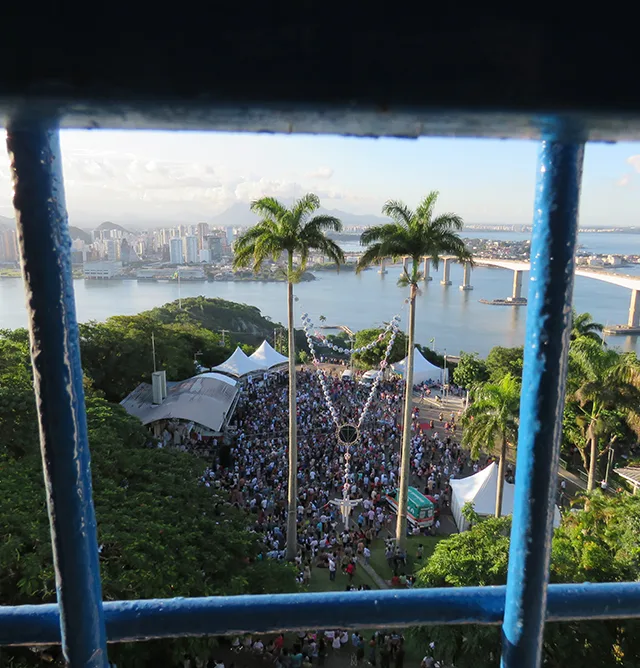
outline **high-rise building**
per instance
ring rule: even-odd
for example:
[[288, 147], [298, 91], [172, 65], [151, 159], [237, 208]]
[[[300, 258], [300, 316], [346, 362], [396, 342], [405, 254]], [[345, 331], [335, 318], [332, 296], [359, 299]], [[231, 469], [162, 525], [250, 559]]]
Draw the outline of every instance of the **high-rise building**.
[[17, 235], [16, 231], [11, 228], [0, 233], [0, 261], [10, 262], [14, 262], [18, 260], [18, 248]]
[[229, 226], [225, 228], [227, 244], [230, 247], [232, 247], [234, 242], [235, 236], [235, 231], [233, 227]]
[[198, 246], [199, 250], [206, 248], [205, 240], [209, 232], [209, 227], [208, 223], [204, 222], [197, 223], [197, 228]]
[[222, 239], [217, 235], [209, 235], [206, 240], [206, 245], [210, 251], [210, 257], [211, 261], [220, 260], [222, 255]]
[[116, 261], [121, 259], [121, 255], [122, 239], [115, 238], [111, 239], [106, 239], [106, 249], [107, 259], [110, 261]]
[[190, 235], [185, 237], [184, 238], [184, 253], [187, 263], [198, 263], [198, 237]]
[[172, 237], [171, 230], [167, 228], [163, 228], [161, 231], [161, 243], [164, 245], [168, 245]]
[[172, 264], [181, 264], [184, 262], [183, 251], [183, 240], [179, 238], [175, 237], [170, 240], [169, 248], [170, 262]]
[[198, 251], [199, 257], [199, 262], [202, 263], [210, 264], [211, 262], [211, 251], [208, 249], [202, 249]]

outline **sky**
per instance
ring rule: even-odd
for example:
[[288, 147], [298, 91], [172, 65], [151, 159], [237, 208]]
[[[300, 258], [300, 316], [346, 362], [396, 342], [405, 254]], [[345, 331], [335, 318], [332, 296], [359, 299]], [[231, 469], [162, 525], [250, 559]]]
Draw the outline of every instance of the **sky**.
[[[318, 194], [324, 207], [359, 214], [378, 214], [386, 199], [400, 199], [413, 207], [431, 189], [439, 190], [442, 210], [458, 212], [468, 224], [531, 224], [538, 143], [506, 140], [424, 139], [415, 140], [350, 138], [332, 136], [153, 132], [151, 131], [63, 131], [61, 139], [67, 203], [71, 224], [82, 227], [108, 220], [124, 224], [157, 226], [205, 221], [238, 202], [247, 203], [266, 194], [287, 200], [310, 191]], [[586, 151], [580, 217], [580, 225], [640, 225], [640, 147], [635, 144], [588, 144]], [[0, 215], [13, 217], [8, 162], [0, 165]]]

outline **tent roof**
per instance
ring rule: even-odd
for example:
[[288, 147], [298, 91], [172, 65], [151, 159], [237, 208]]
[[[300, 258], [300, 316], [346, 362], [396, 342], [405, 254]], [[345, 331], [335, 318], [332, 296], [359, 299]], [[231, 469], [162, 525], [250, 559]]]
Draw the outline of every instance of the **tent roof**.
[[[439, 367], [429, 362], [423, 355], [418, 348], [415, 348], [414, 353], [414, 376], [423, 376], [421, 378], [440, 379], [442, 375], [442, 369]], [[394, 372], [404, 376], [407, 362], [407, 356], [403, 360], [391, 365]]]
[[212, 368], [211, 372], [218, 372], [238, 378], [255, 372], [264, 370], [266, 367], [249, 358], [238, 346], [233, 354], [222, 364]]
[[[453, 495], [458, 497], [460, 508], [467, 502], [473, 503], [475, 512], [479, 515], [491, 515], [495, 512], [498, 477], [498, 465], [494, 462], [475, 474], [466, 478], [449, 480]], [[502, 515], [507, 516], [513, 513], [515, 485], [505, 481], [504, 486], [502, 508]], [[560, 514], [558, 508], [554, 506], [554, 526], [558, 526], [560, 522]]]
[[259, 364], [264, 368], [270, 368], [287, 363], [288, 362], [288, 358], [278, 352], [265, 340], [260, 346], [249, 358], [249, 359]]
[[210, 372], [203, 372], [196, 377], [201, 378], [209, 378], [221, 381], [232, 386], [237, 385], [237, 381], [227, 376], [220, 373]]

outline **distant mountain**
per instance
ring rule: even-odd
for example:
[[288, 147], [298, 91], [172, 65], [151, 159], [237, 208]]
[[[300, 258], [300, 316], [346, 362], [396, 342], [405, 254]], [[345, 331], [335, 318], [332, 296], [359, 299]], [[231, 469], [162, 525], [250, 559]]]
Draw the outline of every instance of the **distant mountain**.
[[98, 225], [95, 231], [102, 231], [119, 230], [125, 233], [129, 234], [129, 231], [120, 225], [109, 221], [105, 221]]
[[210, 225], [214, 227], [225, 227], [229, 226], [238, 227], [248, 227], [254, 225], [258, 220], [258, 216], [251, 211], [249, 203], [242, 203], [238, 202], [219, 214], [213, 217], [210, 221]]
[[384, 224], [390, 222], [388, 218], [371, 214], [355, 214], [336, 209], [328, 210], [321, 207], [318, 212], [321, 213], [331, 215], [340, 219], [345, 227], [366, 227], [374, 225]]
[[[251, 211], [249, 203], [235, 203], [229, 208], [211, 219], [209, 224], [215, 227], [223, 227], [227, 226], [240, 227], [248, 227], [253, 225], [258, 221], [258, 217]], [[369, 226], [389, 222], [386, 218], [380, 216], [368, 214], [355, 214], [336, 209], [327, 209], [322, 207], [318, 210], [318, 214], [331, 215], [340, 219], [345, 227], [360, 226]]]
[[92, 243], [92, 238], [91, 234], [77, 227], [73, 226], [69, 226], [69, 232], [73, 241], [79, 239], [83, 241], [88, 244]]

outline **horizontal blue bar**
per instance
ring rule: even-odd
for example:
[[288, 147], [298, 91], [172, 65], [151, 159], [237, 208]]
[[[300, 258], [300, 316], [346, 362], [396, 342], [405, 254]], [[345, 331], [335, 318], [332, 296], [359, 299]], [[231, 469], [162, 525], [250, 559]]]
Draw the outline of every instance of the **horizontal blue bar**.
[[[462, 588], [428, 589], [222, 597], [160, 599], [104, 602], [104, 610], [109, 642], [207, 635], [220, 635], [337, 628], [387, 628], [431, 624], [499, 624], [503, 621], [506, 586]], [[617, 583], [595, 584], [549, 585], [546, 621], [568, 621], [586, 619], [640, 618], [640, 583]], [[0, 606], [0, 645], [25, 645], [54, 644], [60, 642], [59, 614], [57, 604], [34, 606]]]

